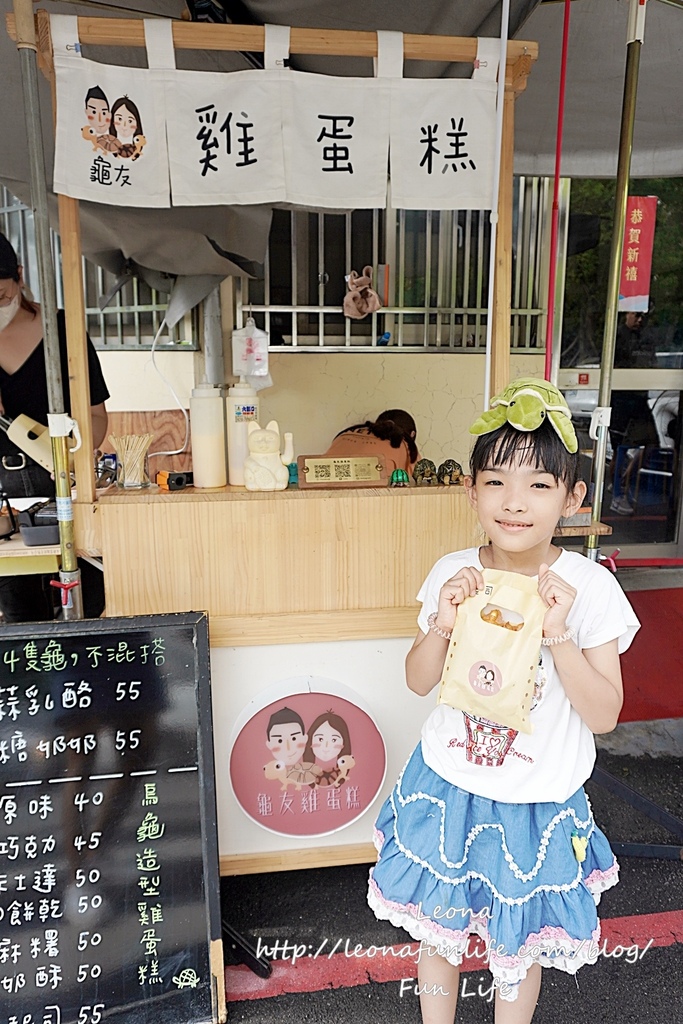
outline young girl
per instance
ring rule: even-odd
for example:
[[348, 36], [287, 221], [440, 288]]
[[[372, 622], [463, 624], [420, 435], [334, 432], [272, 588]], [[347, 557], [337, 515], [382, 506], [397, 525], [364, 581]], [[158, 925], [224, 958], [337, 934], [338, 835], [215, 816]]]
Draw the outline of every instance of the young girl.
[[[460, 968], [471, 934], [480, 935], [481, 964], [493, 972], [497, 1024], [530, 1024], [540, 991], [541, 967], [554, 966], [570, 973], [597, 959], [599, 924], [595, 907], [601, 892], [616, 883], [619, 870], [606, 838], [596, 826], [583, 787], [595, 761], [594, 735], [614, 729], [623, 701], [619, 657], [639, 627], [637, 619], [612, 574], [598, 563], [552, 544], [559, 518], [576, 513], [587, 489], [579, 477], [577, 445], [563, 396], [545, 381], [525, 381], [527, 394], [541, 398], [543, 413], [537, 429], [520, 428], [510, 405], [507, 421], [493, 429], [490, 412], [477, 421], [467, 491], [489, 544], [447, 555], [435, 564], [420, 591], [419, 632], [406, 661], [407, 684], [417, 694], [428, 695], [440, 680], [459, 606], [484, 586], [484, 569], [511, 571], [538, 579], [538, 593], [547, 607], [531, 714], [532, 734], [513, 733], [500, 746], [502, 728], [441, 703], [429, 715], [418, 744], [376, 820], [379, 861], [371, 873], [368, 901], [377, 916], [405, 929], [420, 945], [418, 978], [423, 1024], [454, 1024]], [[476, 757], [489, 738], [497, 744], [497, 757]]]

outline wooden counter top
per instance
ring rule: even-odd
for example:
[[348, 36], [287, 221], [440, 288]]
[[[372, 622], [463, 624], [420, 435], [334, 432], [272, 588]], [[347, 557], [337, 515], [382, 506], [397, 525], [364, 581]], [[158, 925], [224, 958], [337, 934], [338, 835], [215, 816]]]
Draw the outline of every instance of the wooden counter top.
[[99, 500], [104, 504], [122, 504], [160, 502], [220, 502], [240, 500], [253, 501], [273, 501], [292, 500], [309, 501], [317, 498], [338, 499], [350, 497], [394, 499], [409, 497], [438, 496], [467, 497], [463, 485], [443, 486], [373, 487], [353, 488], [313, 488], [301, 490], [297, 487], [290, 487], [280, 491], [249, 491], [242, 487], [234, 486], [200, 489], [189, 487], [179, 491], [164, 491], [155, 485], [145, 488], [127, 490], [113, 486], [101, 492]]

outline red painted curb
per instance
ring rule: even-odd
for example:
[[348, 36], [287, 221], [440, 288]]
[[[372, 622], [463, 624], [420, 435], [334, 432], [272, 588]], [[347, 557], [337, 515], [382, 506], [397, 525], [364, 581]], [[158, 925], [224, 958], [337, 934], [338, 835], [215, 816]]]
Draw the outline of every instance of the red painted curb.
[[[373, 982], [387, 982], [416, 977], [415, 955], [419, 947], [415, 942], [390, 946], [372, 946], [365, 948], [348, 940], [328, 940], [316, 947], [289, 942], [288, 960], [274, 960], [272, 974], [267, 980], [259, 978], [245, 966], [232, 966], [225, 969], [227, 998], [229, 1002], [266, 998], [289, 993], [300, 993], [358, 986]], [[600, 950], [619, 959], [629, 947], [639, 946], [641, 955], [646, 948], [664, 947], [683, 942], [683, 910], [607, 919], [601, 919]], [[466, 957], [461, 972], [481, 971], [487, 968], [482, 956]], [[273, 946], [276, 940], [269, 939], [260, 946]], [[294, 948], [302, 951], [291, 962]]]

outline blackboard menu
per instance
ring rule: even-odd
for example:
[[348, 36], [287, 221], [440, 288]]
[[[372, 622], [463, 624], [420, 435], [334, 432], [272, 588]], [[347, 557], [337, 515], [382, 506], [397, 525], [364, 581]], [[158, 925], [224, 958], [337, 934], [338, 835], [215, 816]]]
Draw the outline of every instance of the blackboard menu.
[[225, 1019], [207, 623], [204, 614], [193, 613], [0, 627], [0, 1024], [202, 1024]]

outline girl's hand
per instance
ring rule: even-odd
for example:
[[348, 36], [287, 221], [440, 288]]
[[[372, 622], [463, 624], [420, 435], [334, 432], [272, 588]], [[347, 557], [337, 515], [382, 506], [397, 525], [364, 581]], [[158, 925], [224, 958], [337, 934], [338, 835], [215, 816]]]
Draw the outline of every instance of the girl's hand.
[[465, 567], [443, 585], [440, 592], [436, 619], [435, 624], [440, 628], [446, 630], [452, 630], [454, 626], [458, 607], [468, 597], [485, 588], [482, 573], [474, 567]]
[[552, 572], [547, 564], [543, 563], [539, 568], [538, 592], [548, 608], [543, 621], [543, 634], [546, 637], [562, 635], [567, 629], [566, 619], [576, 597], [577, 591], [563, 579]]

